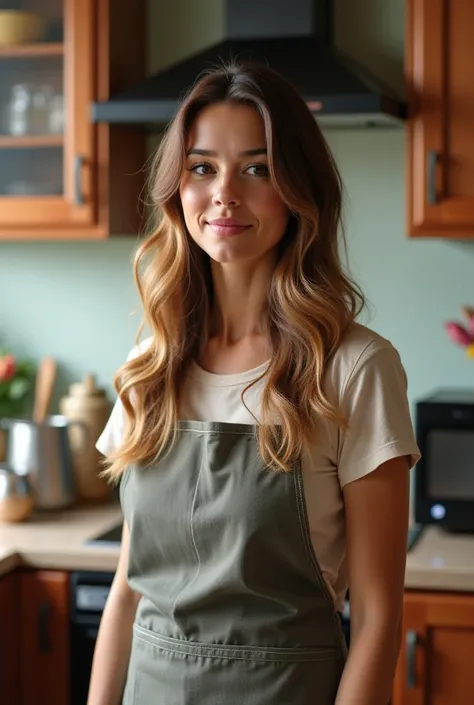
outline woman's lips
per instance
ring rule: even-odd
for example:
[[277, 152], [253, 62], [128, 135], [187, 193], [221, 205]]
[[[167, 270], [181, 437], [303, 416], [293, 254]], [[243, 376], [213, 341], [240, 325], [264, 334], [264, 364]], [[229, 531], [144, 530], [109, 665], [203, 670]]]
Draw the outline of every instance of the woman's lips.
[[234, 236], [240, 234], [250, 228], [252, 226], [245, 224], [239, 223], [238, 221], [231, 219], [218, 219], [207, 222], [208, 224], [217, 235], [224, 236]]

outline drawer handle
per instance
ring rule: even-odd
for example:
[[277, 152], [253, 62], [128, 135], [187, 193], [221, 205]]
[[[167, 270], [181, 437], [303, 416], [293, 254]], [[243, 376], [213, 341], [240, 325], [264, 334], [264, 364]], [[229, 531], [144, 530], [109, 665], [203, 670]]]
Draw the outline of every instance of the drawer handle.
[[74, 196], [75, 204], [79, 206], [84, 204], [84, 198], [82, 190], [82, 170], [84, 163], [84, 159], [83, 155], [76, 155], [74, 163]]
[[52, 652], [52, 645], [50, 633], [50, 621], [52, 614], [52, 606], [48, 601], [40, 603], [38, 617], [38, 629], [39, 651], [44, 654]]
[[407, 684], [407, 689], [414, 689], [416, 686], [416, 666], [415, 662], [416, 656], [416, 650], [419, 640], [417, 632], [409, 630], [406, 635], [406, 662]]
[[436, 205], [437, 201], [436, 182], [436, 168], [439, 161], [439, 153], [434, 150], [429, 150], [427, 154], [427, 180], [428, 202], [431, 205]]

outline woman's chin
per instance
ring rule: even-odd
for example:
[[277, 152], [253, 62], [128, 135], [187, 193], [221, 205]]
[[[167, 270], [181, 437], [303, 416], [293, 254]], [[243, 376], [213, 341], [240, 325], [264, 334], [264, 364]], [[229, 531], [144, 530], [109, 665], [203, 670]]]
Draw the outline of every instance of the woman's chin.
[[224, 264], [238, 263], [241, 262], [258, 257], [258, 253], [249, 251], [249, 248], [235, 246], [224, 243], [221, 245], [207, 248], [203, 248], [211, 259], [216, 262]]

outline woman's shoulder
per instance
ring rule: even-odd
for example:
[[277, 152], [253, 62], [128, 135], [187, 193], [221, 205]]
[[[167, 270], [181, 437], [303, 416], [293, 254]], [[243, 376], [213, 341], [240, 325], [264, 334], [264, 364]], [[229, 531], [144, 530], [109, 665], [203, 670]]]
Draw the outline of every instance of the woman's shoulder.
[[137, 357], [149, 348], [153, 340], [153, 336], [150, 336], [141, 341], [133, 347], [126, 358], [127, 362]]
[[390, 340], [368, 327], [359, 323], [353, 323], [342, 340], [333, 358], [336, 364], [352, 366], [356, 365], [358, 361], [368, 358], [380, 351], [385, 350], [395, 351], [395, 347]]
[[365, 369], [369, 366], [376, 367], [381, 371], [392, 366], [401, 364], [399, 353], [391, 341], [368, 327], [359, 323], [353, 323], [342, 340], [338, 348], [330, 360], [327, 373], [328, 381], [340, 400], [349, 381], [360, 371]]

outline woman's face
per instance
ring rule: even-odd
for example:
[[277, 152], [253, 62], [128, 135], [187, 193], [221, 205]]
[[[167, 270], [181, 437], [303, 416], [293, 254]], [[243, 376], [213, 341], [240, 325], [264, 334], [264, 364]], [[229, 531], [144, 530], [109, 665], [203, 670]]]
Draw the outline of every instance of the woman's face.
[[259, 259], [273, 250], [284, 234], [289, 218], [288, 209], [273, 187], [269, 174], [264, 125], [262, 119], [254, 109], [248, 106], [223, 102], [209, 106], [199, 113], [191, 129], [184, 172], [179, 191], [186, 225], [193, 240], [214, 260], [221, 263], [239, 262]]

